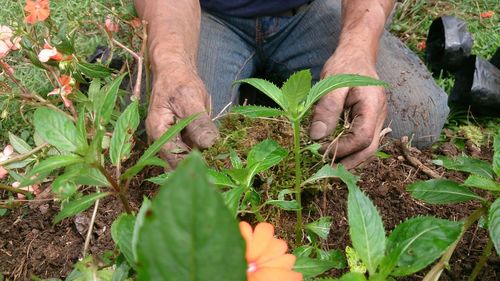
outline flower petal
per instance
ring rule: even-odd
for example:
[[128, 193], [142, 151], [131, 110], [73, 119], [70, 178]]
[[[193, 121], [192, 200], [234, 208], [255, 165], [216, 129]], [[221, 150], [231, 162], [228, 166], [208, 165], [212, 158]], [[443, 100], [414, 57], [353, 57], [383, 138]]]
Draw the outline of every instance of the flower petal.
[[246, 257], [248, 262], [257, 261], [261, 255], [265, 252], [271, 242], [274, 238], [274, 228], [271, 224], [267, 223], [259, 223], [255, 228], [253, 235], [253, 239], [251, 243], [247, 247]]
[[43, 49], [38, 55], [39, 60], [42, 62], [48, 62], [52, 56], [58, 55], [57, 54], [57, 50], [55, 49]]
[[283, 240], [273, 238], [267, 247], [265, 251], [261, 254], [256, 262], [260, 265], [261, 264], [265, 263], [268, 261], [284, 255], [286, 253], [288, 248], [286, 242]]
[[2, 179], [4, 178], [8, 175], [8, 171], [2, 166], [0, 166], [0, 179]]
[[276, 257], [263, 263], [258, 263], [257, 267], [259, 268], [257, 269], [272, 268], [277, 268], [290, 270], [293, 268], [296, 258], [294, 255], [290, 254], [287, 254]]
[[302, 274], [289, 270], [274, 268], [265, 268], [252, 273], [247, 275], [248, 281], [302, 281]]
[[7, 157], [8, 157], [14, 153], [14, 149], [12, 145], [11, 146], [10, 144], [6, 146], [3, 151], [3, 155]]

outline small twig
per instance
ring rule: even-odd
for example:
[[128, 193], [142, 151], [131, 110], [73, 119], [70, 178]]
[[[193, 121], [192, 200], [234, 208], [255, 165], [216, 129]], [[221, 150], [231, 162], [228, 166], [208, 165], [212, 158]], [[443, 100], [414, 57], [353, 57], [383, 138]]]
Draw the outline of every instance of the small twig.
[[435, 179], [439, 179], [442, 178], [441, 176], [431, 169], [423, 164], [421, 161], [411, 155], [409, 148], [409, 143], [408, 138], [409, 137], [405, 136], [401, 138], [401, 142], [400, 145], [404, 156], [410, 164], [414, 166], [415, 168], [419, 169], [424, 173], [430, 177]]
[[[216, 116], [211, 120], [214, 121], [226, 115], [226, 114], [223, 113], [232, 105], [232, 102], [229, 102]], [[210, 103], [211, 105], [211, 102]]]
[[32, 194], [29, 191], [17, 188], [3, 184], [0, 183], [0, 188], [1, 190], [5, 190], [10, 192], [22, 194], [26, 196]]
[[128, 200], [118, 184], [111, 176], [102, 165], [98, 164], [94, 164], [93, 166], [99, 170], [106, 178], [107, 180], [111, 185], [123, 205], [124, 209], [129, 214], [133, 213], [131, 208]]
[[112, 42], [120, 47], [132, 55], [137, 61], [138, 66], [137, 71], [136, 83], [135, 83], [133, 91], [132, 96], [135, 100], [140, 100], [141, 84], [142, 80], [143, 62], [143, 54], [146, 48], [147, 41], [145, 40], [144, 40], [141, 48], [141, 52], [142, 53], [138, 54], [127, 47], [120, 42], [113, 38], [112, 37]]
[[21, 161], [22, 161], [28, 158], [34, 154], [38, 152], [46, 147], [50, 146], [49, 145], [48, 143], [41, 144], [43, 145], [38, 146], [24, 154], [17, 155], [4, 161], [0, 162], [0, 166], [4, 166]]
[[93, 226], [94, 226], [97, 213], [99, 205], [100, 199], [97, 199], [95, 203], [94, 208], [91, 219], [89, 225], [86, 237], [82, 254], [83, 257], [85, 257], [87, 253], [89, 244], [90, 244], [91, 234], [92, 236]]

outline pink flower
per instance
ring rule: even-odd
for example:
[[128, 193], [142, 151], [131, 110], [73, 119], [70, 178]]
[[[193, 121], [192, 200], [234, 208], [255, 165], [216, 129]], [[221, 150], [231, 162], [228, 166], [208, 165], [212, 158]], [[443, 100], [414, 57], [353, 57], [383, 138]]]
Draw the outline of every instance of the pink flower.
[[[0, 152], [0, 162], [6, 161], [7, 160], [11, 157], [14, 152], [13, 146], [9, 144], [4, 148], [3, 152]], [[5, 178], [8, 174], [8, 172], [4, 167], [0, 166], [0, 179], [1, 179]]]
[[56, 61], [60, 61], [63, 60], [63, 56], [56, 48], [51, 46], [46, 40], [45, 42], [44, 49], [42, 49], [38, 55], [38, 59], [42, 62], [47, 62], [51, 59]]
[[57, 88], [52, 91], [48, 94], [48, 96], [55, 95], [60, 95], [63, 100], [65, 107], [70, 107], [72, 104], [71, 100], [69, 100], [67, 96], [72, 93], [73, 89], [72, 84], [74, 84], [74, 81], [69, 76], [65, 75], [61, 75], [61, 76], [58, 80], [61, 86], [61, 88]]
[[119, 31], [119, 24], [114, 21], [111, 16], [107, 16], [105, 20], [105, 26], [108, 32], [115, 33]]
[[7, 26], [0, 25], [0, 59], [8, 55], [10, 51], [17, 50], [20, 48], [20, 42], [21, 38], [19, 37], [14, 37], [13, 39], [13, 32], [11, 28]]

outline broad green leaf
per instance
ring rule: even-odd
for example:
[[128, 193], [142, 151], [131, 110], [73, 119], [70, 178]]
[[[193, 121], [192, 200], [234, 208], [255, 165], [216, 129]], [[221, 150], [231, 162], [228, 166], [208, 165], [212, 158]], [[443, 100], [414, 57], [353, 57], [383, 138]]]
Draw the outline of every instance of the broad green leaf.
[[236, 221], [226, 207], [221, 197], [206, 175], [206, 168], [199, 154], [190, 154], [176, 169], [166, 185], [162, 187], [145, 214], [143, 223], [139, 230], [139, 236], [137, 242], [138, 268], [139, 280], [183, 281], [187, 280], [206, 281], [221, 280], [242, 281], [246, 280], [245, 245]]
[[311, 88], [312, 76], [310, 70], [305, 70], [299, 71], [291, 75], [288, 79], [283, 85], [281, 89], [282, 92], [289, 109], [288, 109], [294, 116], [298, 115], [299, 106], [304, 100], [308, 95]]
[[494, 137], [493, 147], [494, 151], [494, 154], [492, 162], [493, 162], [492, 168], [498, 178], [500, 178], [500, 133], [497, 133]]
[[144, 197], [143, 200], [141, 207], [137, 215], [134, 227], [132, 239], [132, 249], [133, 253], [134, 263], [136, 263], [138, 259], [138, 252], [137, 254], [139, 238], [139, 233], [143, 225], [145, 219], [146, 213], [150, 210], [151, 206], [151, 201], [146, 197]]
[[35, 111], [33, 119], [35, 130], [40, 136], [43, 139], [50, 144], [63, 151], [72, 152], [77, 151], [85, 146], [81, 141], [81, 140], [78, 136], [76, 128], [71, 119], [64, 114], [58, 111], [44, 107], [40, 107]]
[[71, 201], [64, 205], [61, 210], [54, 219], [55, 225], [64, 219], [75, 215], [84, 211], [93, 205], [95, 201], [106, 196], [111, 194], [108, 192], [103, 192], [99, 193], [95, 193], [81, 197], [81, 198]]
[[128, 178], [134, 176], [144, 169], [147, 166], [153, 166], [166, 167], [167, 163], [162, 159], [158, 157], [154, 156], [137, 163], [126, 171], [122, 176], [124, 178]]
[[327, 239], [327, 238], [329, 234], [332, 223], [332, 217], [328, 216], [326, 216], [306, 225], [306, 229], [310, 231], [318, 236], [323, 239]]
[[272, 205], [284, 210], [291, 211], [299, 210], [301, 208], [297, 201], [295, 200], [281, 200], [277, 199], [279, 200], [268, 200], [264, 203], [267, 205]]
[[108, 85], [102, 89], [100, 94], [104, 96], [100, 99], [101, 102], [97, 112], [97, 120], [101, 125], [105, 125], [109, 123], [113, 110], [115, 107], [118, 94], [119, 88], [123, 79], [127, 74], [125, 73], [116, 78]]
[[170, 176], [170, 173], [165, 173], [158, 176], [150, 178], [147, 179], [147, 181], [154, 183], [158, 185], [164, 185], [167, 181]]
[[[68, 199], [75, 194], [78, 188], [74, 182], [72, 181], [62, 181], [58, 182], [54, 181], [51, 186], [52, 191], [57, 197], [58, 198], [63, 200]], [[60, 178], [62, 177], [58, 177], [58, 179]]]
[[436, 160], [433, 160], [433, 163], [437, 165], [442, 166], [448, 169], [466, 172], [488, 178], [493, 178], [493, 171], [491, 166], [488, 162], [481, 160], [465, 156], [461, 156], [451, 159], [447, 157], [443, 156], [439, 156]]
[[293, 250], [293, 256], [294, 254], [297, 258], [302, 257], [309, 257], [315, 249], [316, 248], [310, 245], [303, 245], [298, 247]]
[[243, 163], [242, 161], [235, 150], [234, 149], [230, 149], [230, 154], [229, 152], [231, 164], [233, 168], [239, 169], [243, 168]]
[[130, 156], [130, 152], [132, 147], [132, 141], [133, 135], [139, 125], [139, 121], [138, 101], [134, 101], [125, 109], [118, 119], [115, 125], [115, 129], [112, 136], [110, 146], [109, 154], [111, 161], [113, 165], [117, 166], [119, 162], [126, 160]]
[[336, 268], [340, 268], [343, 266], [338, 261], [324, 260], [317, 259], [311, 258], [307, 256], [301, 256], [297, 258], [293, 270], [297, 272], [302, 273], [304, 279], [315, 277], [331, 269]]
[[288, 151], [280, 146], [275, 140], [267, 139], [252, 147], [248, 154], [247, 159], [247, 167], [257, 166], [254, 174], [266, 170], [282, 161], [288, 154]]
[[245, 79], [236, 81], [233, 83], [246, 83], [256, 88], [265, 94], [280, 106], [283, 110], [288, 111], [287, 103], [286, 102], [281, 91], [277, 86], [270, 82], [263, 79], [255, 78], [248, 78], [250, 79]]
[[79, 137], [79, 142], [83, 144], [83, 148], [86, 148], [88, 144], [87, 143], [87, 136], [86, 125], [85, 114], [85, 110], [82, 109], [79, 114], [78, 117], [76, 125], [77, 135], [78, 139]]
[[348, 215], [349, 231], [353, 246], [370, 273], [374, 274], [384, 255], [386, 245], [385, 230], [380, 216], [374, 205], [366, 195], [356, 186], [349, 187], [348, 202]]
[[323, 179], [328, 178], [339, 178], [349, 187], [354, 187], [359, 178], [346, 170], [344, 166], [340, 164], [335, 168], [332, 167], [328, 164], [326, 164], [317, 172], [308, 179], [301, 184], [304, 185]]
[[240, 114], [247, 117], [254, 118], [275, 117], [285, 115], [285, 112], [279, 109], [261, 106], [258, 106], [251, 105], [247, 106], [239, 106], [233, 107], [232, 112], [235, 113]]
[[143, 169], [146, 165], [148, 159], [153, 158], [155, 154], [159, 152], [163, 145], [179, 133], [190, 123], [200, 115], [197, 114], [178, 121], [176, 124], [171, 127], [160, 137], [152, 144], [149, 147], [143, 154], [140, 158], [135, 165], [128, 169], [122, 176], [123, 179], [127, 179], [133, 177]]
[[110, 76], [112, 72], [111, 69], [108, 68], [104, 66], [97, 64], [93, 64], [85, 62], [78, 62], [77, 64], [78, 70], [86, 76], [90, 78], [104, 78]]
[[474, 175], [470, 175], [464, 182], [464, 185], [467, 186], [492, 191], [500, 191], [500, 184], [491, 179], [476, 175], [472, 174]]
[[246, 180], [247, 180], [249, 173], [249, 169], [243, 168], [245, 169], [230, 169], [223, 171], [228, 175], [229, 175], [234, 182], [238, 185], [244, 185], [248, 187], [250, 187], [245, 184], [247, 184]]
[[40, 174], [49, 173], [56, 169], [69, 166], [78, 163], [83, 163], [84, 159], [77, 155], [71, 154], [67, 154], [69, 155], [64, 155], [52, 156], [46, 159], [41, 161], [40, 163], [27, 173], [26, 178], [30, 178], [35, 175]]
[[21, 154], [25, 154], [31, 151], [32, 150], [31, 146], [24, 141], [24, 140], [9, 132], [9, 142], [17, 153]]
[[207, 172], [208, 178], [209, 176], [209, 181], [215, 185], [220, 186], [236, 188], [237, 186], [228, 176], [223, 173], [210, 169]]
[[116, 269], [115, 270], [113, 273], [112, 280], [110, 281], [125, 281], [129, 275], [130, 267], [128, 263], [126, 261], [122, 260], [121, 262], [115, 264]]
[[335, 279], [335, 281], [366, 281], [365, 275], [360, 273], [354, 272], [350, 272], [345, 274], [340, 278], [339, 279]]
[[132, 244], [132, 240], [135, 223], [135, 216], [128, 214], [122, 214], [114, 221], [111, 227], [111, 235], [113, 240], [116, 244], [126, 259], [129, 265], [135, 268], [135, 260], [133, 255]]
[[347, 262], [344, 253], [340, 250], [326, 250], [318, 249], [317, 247], [316, 252], [317, 257], [321, 260], [325, 260], [334, 262], [338, 264], [335, 268], [346, 268], [347, 266]]
[[472, 200], [477, 200], [484, 201], [484, 199], [471, 191], [467, 188], [453, 181], [444, 179], [432, 179], [425, 181], [418, 181], [408, 186], [407, 189], [411, 194], [415, 198], [431, 204], [442, 204], [457, 203]]
[[387, 86], [387, 83], [379, 80], [364, 76], [349, 74], [338, 74], [340, 75], [331, 76], [324, 79], [315, 84], [311, 89], [308, 95], [304, 106], [304, 110], [300, 117], [301, 118], [306, 111], [310, 109], [313, 104], [315, 103], [322, 97], [334, 90], [340, 88], [347, 87], [370, 86]]
[[99, 93], [101, 88], [101, 80], [99, 79], [93, 79], [89, 86], [88, 95], [89, 99], [93, 102], [95, 97], [98, 96]]
[[463, 225], [462, 222], [451, 221], [428, 216], [426, 217], [419, 217], [410, 219], [402, 223], [395, 228], [387, 239], [387, 256], [382, 264], [381, 270], [394, 276], [406, 276], [421, 270], [436, 260], [446, 251], [449, 246], [457, 240], [461, 233]]
[[111, 186], [111, 185], [107, 180], [105, 176], [97, 169], [92, 167], [90, 167], [87, 165], [80, 165], [78, 168], [76, 164], [75, 167], [79, 172], [75, 179], [74, 180], [76, 184], [93, 186], [102, 187]]
[[500, 255], [500, 198], [497, 198], [490, 207], [489, 212], [488, 218], [489, 230], [490, 237], [493, 242], [494, 245], [498, 255]]
[[227, 207], [233, 215], [235, 218], [237, 215], [239, 210], [241, 198], [244, 192], [245, 192], [245, 188], [243, 187], [238, 187], [231, 189], [221, 194]]

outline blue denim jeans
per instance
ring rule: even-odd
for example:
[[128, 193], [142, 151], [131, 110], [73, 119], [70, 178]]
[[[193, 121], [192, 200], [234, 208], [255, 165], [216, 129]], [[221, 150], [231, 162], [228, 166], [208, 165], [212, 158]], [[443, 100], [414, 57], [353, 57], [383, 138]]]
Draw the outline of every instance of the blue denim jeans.
[[[341, 0], [316, 0], [293, 16], [269, 16], [254, 18], [235, 18], [207, 12], [202, 13], [201, 30], [198, 57], [198, 72], [212, 98], [212, 114], [217, 114], [230, 103], [237, 104], [239, 90], [238, 86], [233, 87], [232, 81], [252, 77], [258, 69], [285, 78], [298, 70], [311, 69], [314, 80], [318, 81], [323, 64], [333, 53], [338, 43], [341, 25]], [[413, 137], [413, 144], [418, 147], [428, 146], [437, 140], [449, 111], [446, 93], [436, 85], [432, 77], [418, 57], [396, 38], [386, 31], [381, 39], [377, 65], [379, 77], [391, 85], [387, 91], [389, 108], [386, 123], [392, 130], [391, 137], [398, 138], [405, 135]]]

